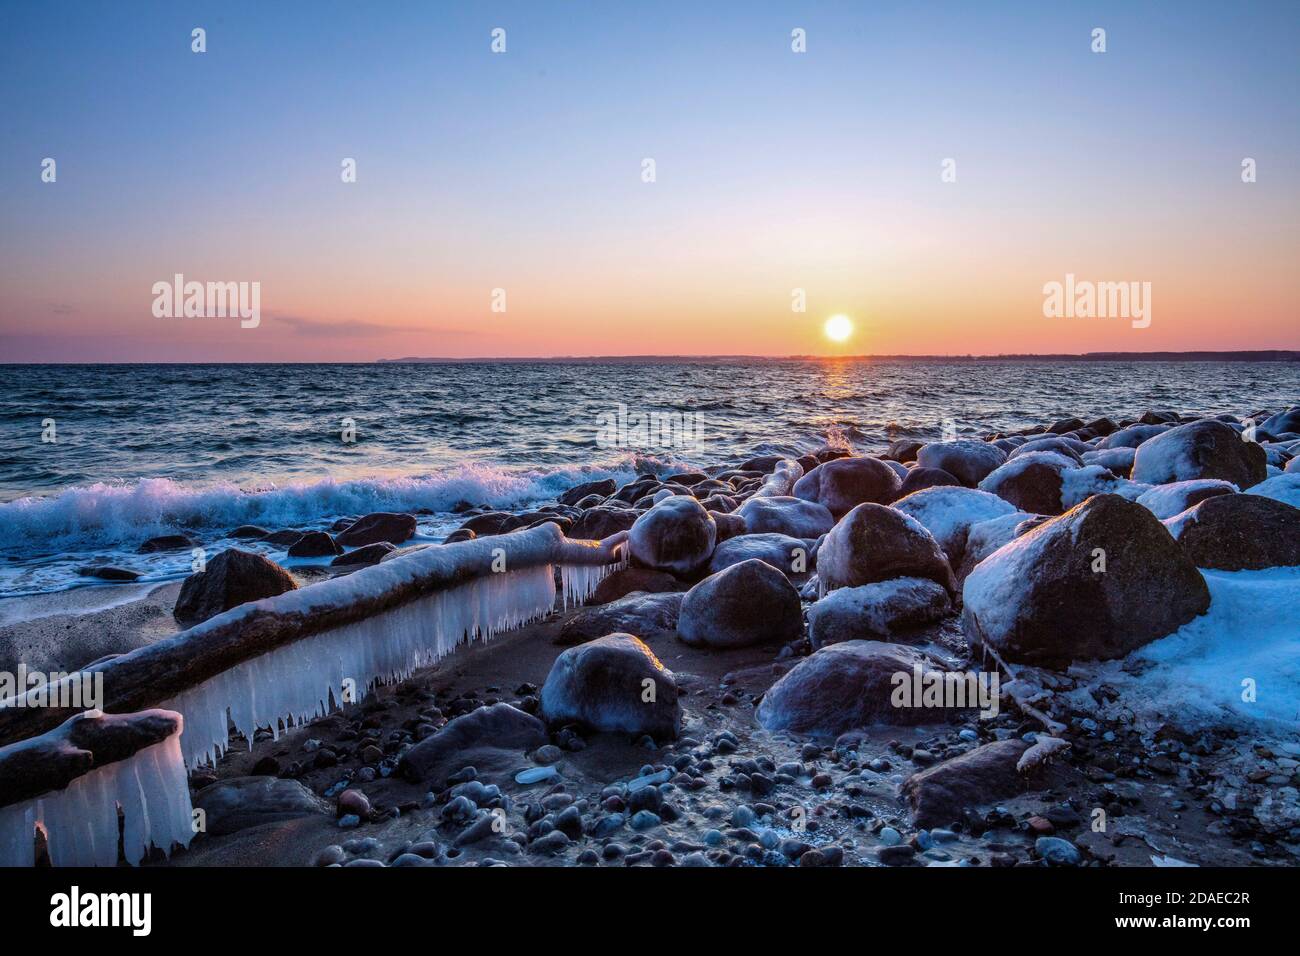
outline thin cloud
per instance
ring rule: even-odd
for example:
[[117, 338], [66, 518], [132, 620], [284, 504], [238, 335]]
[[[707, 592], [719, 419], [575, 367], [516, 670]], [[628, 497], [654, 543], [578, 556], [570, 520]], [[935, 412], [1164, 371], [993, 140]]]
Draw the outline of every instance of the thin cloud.
[[287, 326], [293, 334], [328, 338], [389, 335], [394, 334], [416, 332], [455, 336], [472, 334], [470, 330], [432, 326], [409, 325], [394, 325], [362, 320], [329, 321], [296, 315], [268, 313], [268, 317], [274, 323]]

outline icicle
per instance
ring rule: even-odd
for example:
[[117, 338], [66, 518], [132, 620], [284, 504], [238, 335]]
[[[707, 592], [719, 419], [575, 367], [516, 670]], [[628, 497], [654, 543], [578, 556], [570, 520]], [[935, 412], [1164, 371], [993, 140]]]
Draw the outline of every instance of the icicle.
[[0, 867], [34, 866], [36, 826], [45, 830], [51, 863], [57, 866], [115, 866], [118, 859], [118, 807], [122, 809], [124, 828], [121, 850], [129, 863], [137, 865], [151, 844], [169, 854], [174, 844], [188, 846], [193, 836], [192, 809], [178, 733], [127, 758], [94, 769], [72, 780], [64, 789], [0, 809]]
[[268, 727], [278, 736], [281, 720], [286, 730], [338, 707], [346, 679], [357, 700], [375, 683], [403, 680], [420, 668], [436, 662], [466, 640], [487, 639], [550, 613], [556, 601], [554, 566], [545, 564], [510, 572], [484, 575], [451, 590], [438, 592], [380, 614], [290, 643], [241, 663], [180, 694], [162, 706], [181, 713], [185, 719], [181, 746], [187, 766], [216, 761], [228, 746], [228, 721], [251, 742], [257, 728]]
[[564, 609], [581, 606], [592, 596], [601, 581], [615, 571], [627, 566], [625, 561], [604, 565], [560, 565]]

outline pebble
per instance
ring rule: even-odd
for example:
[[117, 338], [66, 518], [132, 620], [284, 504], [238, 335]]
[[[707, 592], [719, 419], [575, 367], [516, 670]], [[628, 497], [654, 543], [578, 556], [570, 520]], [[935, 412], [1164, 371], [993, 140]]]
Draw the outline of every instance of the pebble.
[[339, 818], [338, 822], [338, 826], [343, 829], [347, 829], [354, 828], [360, 825], [361, 819], [357, 814], [348, 814]]
[[371, 805], [369, 799], [363, 792], [353, 789], [346, 789], [338, 796], [337, 807], [339, 816], [355, 815], [359, 818], [368, 818], [371, 811]]
[[662, 821], [660, 816], [648, 810], [640, 810], [631, 817], [630, 824], [633, 830], [641, 831], [653, 828], [660, 825]]
[[530, 785], [557, 778], [559, 774], [557, 768], [553, 766], [542, 766], [523, 770], [516, 774], [514, 778], [515, 782], [521, 785]]
[[1050, 864], [1064, 866], [1076, 866], [1082, 861], [1081, 853], [1073, 843], [1057, 837], [1040, 837], [1035, 844], [1035, 850], [1040, 858], [1047, 860]]
[[536, 750], [533, 755], [534, 762], [544, 765], [550, 765], [559, 761], [563, 756], [563, 752], [559, 747], [552, 744], [546, 744]]
[[313, 862], [315, 866], [320, 866], [341, 865], [346, 859], [346, 855], [343, 847], [336, 844], [332, 844], [324, 848], [317, 853]]
[[892, 827], [886, 826], [880, 830], [879, 837], [880, 841], [886, 846], [896, 846], [902, 844], [902, 835], [898, 830]]

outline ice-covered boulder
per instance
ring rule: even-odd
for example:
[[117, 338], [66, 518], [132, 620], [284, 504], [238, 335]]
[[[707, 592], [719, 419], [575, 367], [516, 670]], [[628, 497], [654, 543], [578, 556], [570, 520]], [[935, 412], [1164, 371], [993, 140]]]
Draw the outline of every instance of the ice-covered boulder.
[[413, 515], [402, 513], [378, 513], [366, 514], [337, 535], [336, 539], [342, 547], [351, 548], [381, 542], [385, 542], [396, 545], [403, 543], [416, 533], [416, 520]]
[[1138, 447], [1131, 475], [1134, 481], [1152, 484], [1163, 484], [1199, 479], [1222, 479], [1245, 489], [1266, 478], [1266, 454], [1257, 443], [1245, 440], [1228, 424], [1213, 419], [1203, 419], [1175, 427], [1144, 442]]
[[779, 533], [798, 538], [815, 538], [829, 531], [836, 521], [827, 506], [792, 496], [749, 498], [734, 512], [743, 519], [748, 533]]
[[597, 495], [603, 498], [613, 494], [616, 489], [616, 482], [611, 478], [605, 478], [581, 483], [567, 490], [559, 495], [556, 500], [562, 505], [575, 505], [583, 499], [591, 495]]
[[1037, 452], [1054, 452], [1074, 461], [1077, 466], [1083, 464], [1082, 456], [1083, 452], [1092, 450], [1090, 446], [1076, 439], [1069, 439], [1058, 436], [1051, 436], [1034, 439], [1018, 447], [1007, 455], [1007, 460], [1011, 461], [1020, 456]]
[[952, 568], [959, 566], [965, 549], [968, 530], [974, 523], [1013, 513], [1017, 508], [999, 496], [984, 491], [963, 487], [935, 487], [916, 492], [894, 502], [893, 507], [916, 519], [939, 542]]
[[1098, 449], [1083, 453], [1081, 457], [1084, 465], [1098, 465], [1110, 471], [1117, 476], [1126, 478], [1130, 476], [1136, 452], [1136, 448], [1120, 447], [1106, 449]]
[[710, 576], [696, 585], [685, 595], [677, 628], [680, 639], [689, 645], [726, 649], [761, 644], [783, 643], [799, 639], [803, 625], [799, 594], [783, 572], [758, 559], [749, 559]]
[[865, 502], [888, 503], [896, 498], [901, 482], [896, 472], [883, 461], [870, 457], [854, 457], [832, 460], [819, 466], [795, 482], [793, 493], [796, 497], [824, 505], [837, 519], [857, 505]]
[[1137, 503], [1147, 508], [1159, 519], [1166, 520], [1211, 497], [1235, 493], [1239, 490], [1232, 483], [1216, 479], [1195, 479], [1156, 486], [1145, 492], [1136, 499]]
[[1148, 440], [1169, 430], [1172, 426], [1168, 424], [1137, 424], [1119, 430], [1103, 438], [1098, 444], [1098, 449], [1108, 449], [1126, 447], [1135, 449]]
[[910, 692], [906, 698], [895, 692], [907, 684], [910, 691], [919, 668], [921, 682], [940, 679], [927, 675], [944, 673], [942, 668], [927, 655], [903, 645], [873, 641], [854, 640], [824, 647], [801, 661], [767, 691], [755, 713], [760, 724], [769, 731], [787, 731], [809, 735], [836, 736], [850, 730], [878, 724], [911, 725], [942, 722], [960, 711], [956, 708], [918, 706]]
[[705, 565], [711, 557], [717, 539], [717, 527], [713, 515], [701, 506], [697, 500], [689, 496], [674, 496], [660, 502], [636, 519], [630, 530], [628, 544], [632, 560], [643, 567], [680, 574], [689, 574]]
[[1289, 471], [1279, 475], [1273, 476], [1250, 488], [1246, 493], [1269, 498], [1300, 508], [1300, 474]]
[[264, 776], [245, 776], [224, 779], [202, 788], [194, 795], [193, 806], [204, 811], [206, 832], [210, 836], [222, 836], [256, 826], [328, 813], [327, 803], [296, 780]]
[[185, 579], [175, 605], [174, 616], [186, 625], [200, 622], [239, 605], [296, 589], [296, 583], [284, 569], [261, 555], [236, 549], [230, 549], [220, 553], [207, 562], [205, 569]]
[[414, 782], [440, 782], [465, 766], [474, 766], [482, 773], [490, 768], [504, 769], [517, 762], [524, 754], [548, 742], [545, 725], [538, 718], [504, 702], [476, 709], [451, 720], [436, 732], [412, 746], [401, 758], [398, 769], [405, 778]]
[[939, 469], [916, 466], [909, 470], [908, 474], [904, 477], [899, 490], [899, 498], [904, 497], [914, 492], [933, 487], [954, 486], [961, 486], [961, 482], [945, 471]]
[[803, 539], [777, 533], [742, 534], [718, 544], [709, 565], [709, 572], [714, 574], [747, 560], [758, 559], [778, 570], [790, 578], [801, 580], [813, 570], [811, 556], [816, 539]]
[[870, 503], [857, 506], [840, 520], [824, 538], [817, 554], [817, 570], [821, 585], [827, 591], [842, 587], [852, 587], [907, 576], [923, 577], [935, 581], [952, 593], [956, 590], [950, 565], [939, 543], [916, 519], [892, 507]]
[[999, 448], [991, 443], [974, 440], [956, 440], [952, 441], [930, 443], [921, 448], [917, 456], [917, 464], [922, 467], [942, 469], [955, 477], [967, 487], [975, 487], [986, 476], [1006, 460], [1006, 454]]
[[688, 585], [667, 572], [662, 572], [643, 568], [629, 567], [617, 570], [601, 580], [587, 604], [604, 604], [618, 599], [634, 592], [658, 593], [683, 592], [688, 589]]
[[541, 713], [550, 724], [576, 723], [600, 732], [617, 732], [663, 739], [676, 738], [681, 716], [675, 677], [643, 642], [633, 635], [623, 633], [609, 635], [565, 651], [555, 660], [540, 693]]
[[1231, 571], [1300, 566], [1300, 509], [1270, 498], [1248, 494], [1226, 494], [1205, 499], [1165, 522], [1166, 526], [1197, 567]]
[[1057, 451], [1039, 451], [1012, 458], [985, 477], [980, 483], [980, 489], [995, 495], [1007, 502], [1016, 509], [1036, 513], [1053, 515], [1060, 514], [1066, 507], [1061, 498], [1065, 473], [1079, 466], [1076, 462]]
[[658, 593], [653, 594], [634, 592], [611, 602], [585, 607], [579, 610], [562, 626], [554, 642], [563, 646], [575, 645], [614, 633], [626, 632], [646, 635], [673, 630], [677, 627], [683, 596], [680, 592]]
[[1147, 509], [1116, 495], [1099, 495], [1010, 542], [980, 563], [965, 580], [963, 626], [973, 648], [987, 647], [1004, 660], [1044, 666], [1065, 665], [1074, 660], [1114, 659], [1168, 634], [1207, 610], [1211, 598], [1203, 577], [1162, 524]]
[[629, 530], [638, 518], [640, 513], [627, 508], [604, 506], [599, 506], [586, 509], [575, 521], [569, 530], [567, 536], [575, 540], [602, 540], [619, 532]]
[[1022, 511], [1013, 512], [974, 524], [968, 529], [962, 561], [955, 571], [958, 582], [963, 582], [976, 565], [1011, 541], [1035, 527], [1047, 517]]
[[1284, 411], [1274, 414], [1259, 424], [1259, 429], [1274, 436], [1290, 433], [1300, 433], [1300, 406], [1293, 406]]
[[940, 620], [952, 609], [947, 590], [929, 579], [903, 577], [866, 585], [835, 590], [812, 605], [808, 613], [809, 640], [814, 649], [845, 641], [864, 639], [899, 640], [911, 632]]

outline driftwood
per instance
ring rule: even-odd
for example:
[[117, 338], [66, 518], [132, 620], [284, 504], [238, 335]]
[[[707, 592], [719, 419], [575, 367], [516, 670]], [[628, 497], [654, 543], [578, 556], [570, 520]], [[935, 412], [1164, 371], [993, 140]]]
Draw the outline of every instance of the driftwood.
[[0, 807], [32, 799], [48, 792], [63, 789], [73, 780], [93, 770], [125, 759], [181, 730], [181, 715], [166, 710], [148, 710], [140, 713], [108, 715], [92, 711], [74, 715], [55, 729], [34, 738], [0, 748]]
[[[596, 566], [619, 562], [626, 531], [597, 542], [567, 539], [556, 524], [546, 523], [527, 530], [428, 548], [353, 573], [231, 609], [168, 639], [98, 663], [64, 682], [80, 679], [86, 672], [103, 672], [103, 711], [124, 714], [146, 710], [247, 660], [308, 636], [351, 624], [496, 571], [522, 569], [543, 565]], [[0, 704], [0, 746], [39, 735], [65, 721], [75, 712], [73, 708], [17, 706], [13, 700]], [[49, 685], [45, 690], [53, 699], [60, 685]]]

